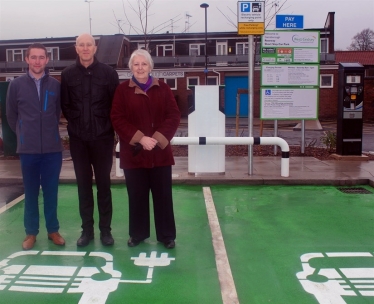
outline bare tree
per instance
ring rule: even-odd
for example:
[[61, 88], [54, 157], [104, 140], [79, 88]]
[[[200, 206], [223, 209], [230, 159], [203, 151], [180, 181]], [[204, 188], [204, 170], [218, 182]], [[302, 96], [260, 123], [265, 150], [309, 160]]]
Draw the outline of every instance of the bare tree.
[[[151, 35], [156, 34], [168, 27], [173, 27], [174, 22], [181, 20], [180, 14], [150, 29], [149, 26], [149, 17], [151, 17], [150, 10], [154, 0], [137, 0], [136, 5], [131, 4], [130, 0], [127, 0], [128, 8], [125, 5], [124, 0], [122, 0], [122, 4], [125, 20], [124, 25], [128, 26], [128, 34], [131, 34], [132, 31], [139, 35], [144, 35], [144, 45], [146, 50], [150, 51], [149, 47], [151, 39]], [[127, 9], [134, 13], [138, 21], [135, 23], [129, 18]], [[126, 33], [120, 24], [121, 19], [120, 21], [114, 12], [113, 13], [116, 20], [116, 24], [121, 32]]]
[[367, 51], [374, 50], [374, 31], [368, 28], [367, 28], [358, 33], [352, 38], [352, 42], [348, 48], [348, 50], [359, 51]]

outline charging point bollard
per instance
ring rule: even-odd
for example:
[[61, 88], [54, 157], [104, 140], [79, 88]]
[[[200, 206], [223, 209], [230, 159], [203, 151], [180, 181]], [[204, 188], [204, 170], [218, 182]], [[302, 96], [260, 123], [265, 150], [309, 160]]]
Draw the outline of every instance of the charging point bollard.
[[[192, 101], [189, 108], [188, 125], [188, 137], [225, 137], [225, 115], [220, 107], [220, 86], [206, 85], [204, 86], [197, 86], [191, 87], [193, 92]], [[208, 173], [225, 174], [225, 145], [188, 145], [188, 174]]]

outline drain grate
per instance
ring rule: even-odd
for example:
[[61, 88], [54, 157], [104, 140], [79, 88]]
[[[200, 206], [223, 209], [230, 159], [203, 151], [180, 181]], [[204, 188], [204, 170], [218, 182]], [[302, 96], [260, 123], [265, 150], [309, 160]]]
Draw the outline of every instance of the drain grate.
[[343, 188], [337, 188], [342, 192], [348, 194], [372, 194], [372, 192], [364, 188], [360, 187], [356, 187], [352, 188], [353, 187], [348, 188], [346, 187], [342, 187]]

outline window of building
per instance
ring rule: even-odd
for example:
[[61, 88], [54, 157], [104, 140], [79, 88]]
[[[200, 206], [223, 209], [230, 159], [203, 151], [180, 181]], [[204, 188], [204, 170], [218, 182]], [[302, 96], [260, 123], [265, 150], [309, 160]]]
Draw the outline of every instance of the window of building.
[[145, 43], [138, 43], [138, 49], [142, 49], [146, 50], [146, 46]]
[[187, 89], [190, 89], [189, 86], [194, 86], [199, 85], [199, 77], [187, 77]]
[[164, 78], [163, 80], [166, 84], [170, 85], [169, 86], [172, 90], [176, 90], [177, 88], [177, 79], [175, 78]]
[[320, 52], [323, 53], [327, 53], [329, 52], [328, 45], [328, 39], [326, 38], [321, 38], [320, 41]]
[[[23, 49], [8, 49], [7, 52], [7, 61], [10, 62], [17, 62], [24, 61], [26, 57], [26, 55], [27, 49], [25, 48]], [[50, 60], [59, 60], [59, 48], [57, 47], [46, 47], [48, 55]]]
[[227, 55], [228, 45], [227, 41], [217, 41], [216, 46], [216, 55]]
[[7, 62], [20, 62], [25, 60], [26, 56], [26, 50], [28, 49], [8, 49], [7, 52]]
[[368, 77], [373, 77], [374, 75], [374, 68], [372, 67], [368, 67], [370, 68], [365, 69], [365, 76]]
[[173, 56], [173, 45], [171, 44], [167, 44], [169, 45], [157, 45], [157, 48], [156, 46], [157, 51], [156, 56], [164, 57], [165, 56]]
[[59, 60], [59, 48], [57, 47], [47, 47], [47, 52], [50, 60]]
[[239, 55], [243, 55], [248, 54], [248, 43], [236, 43], [236, 54]]
[[325, 75], [320, 75], [320, 88], [333, 88], [333, 74], [323, 74]]
[[207, 80], [207, 84], [210, 85], [218, 85], [218, 77], [216, 76], [208, 76]]
[[205, 44], [190, 44], [189, 49], [189, 55], [192, 56], [196, 56], [205, 55]]

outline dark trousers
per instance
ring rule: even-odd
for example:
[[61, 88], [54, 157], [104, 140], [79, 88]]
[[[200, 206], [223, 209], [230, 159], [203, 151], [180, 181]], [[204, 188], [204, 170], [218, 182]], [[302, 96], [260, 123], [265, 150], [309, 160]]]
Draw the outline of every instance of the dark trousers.
[[109, 139], [89, 141], [85, 141], [73, 138], [70, 138], [70, 150], [73, 161], [78, 186], [79, 206], [79, 210], [82, 221], [82, 229], [86, 232], [93, 232], [94, 221], [93, 216], [94, 212], [93, 181], [93, 174], [94, 172], [97, 191], [97, 199], [99, 215], [99, 228], [101, 232], [111, 232], [112, 208], [111, 185], [110, 176], [113, 160], [114, 137]]
[[59, 222], [57, 218], [58, 189], [59, 179], [62, 163], [62, 152], [55, 152], [57, 153], [33, 154], [20, 154], [20, 158], [25, 194], [24, 223], [26, 234], [37, 235], [39, 232], [39, 207], [38, 202], [40, 187], [42, 187], [44, 213], [46, 228], [48, 233], [59, 232]]
[[173, 208], [172, 191], [172, 181], [171, 166], [162, 167], [129, 169], [124, 169], [129, 200], [129, 235], [139, 240], [144, 240], [150, 236], [150, 209], [149, 200], [150, 192], [152, 193], [155, 225], [156, 231], [156, 237], [159, 242], [163, 242], [176, 239], [176, 231]]

